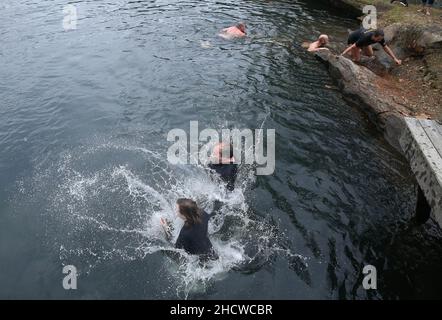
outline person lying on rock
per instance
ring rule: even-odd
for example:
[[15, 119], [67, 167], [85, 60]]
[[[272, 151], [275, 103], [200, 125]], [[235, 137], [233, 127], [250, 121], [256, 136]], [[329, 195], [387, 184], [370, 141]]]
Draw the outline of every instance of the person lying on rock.
[[363, 28], [357, 30], [350, 33], [348, 39], [348, 43], [350, 46], [341, 54], [344, 55], [350, 52], [350, 54], [354, 62], [359, 62], [361, 58], [361, 50], [367, 56], [371, 57], [374, 55], [372, 45], [378, 42], [382, 46], [385, 52], [394, 60], [397, 65], [401, 65], [402, 61], [397, 58], [392, 50], [388, 46], [385, 41], [384, 36], [384, 32], [381, 30], [367, 30]]
[[323, 34], [321, 34], [318, 39], [317, 41], [310, 43], [307, 50], [310, 52], [315, 52], [321, 50], [327, 50], [329, 49], [324, 47], [329, 43], [329, 39], [327, 35]]

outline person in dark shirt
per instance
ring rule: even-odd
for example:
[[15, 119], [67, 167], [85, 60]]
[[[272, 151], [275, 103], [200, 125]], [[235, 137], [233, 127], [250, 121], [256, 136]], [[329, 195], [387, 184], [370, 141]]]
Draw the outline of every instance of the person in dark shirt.
[[[184, 225], [181, 230], [174, 246], [179, 249], [183, 249], [188, 253], [194, 255], [198, 255], [205, 260], [210, 259], [216, 259], [217, 257], [210, 240], [208, 237], [208, 223], [210, 216], [203, 210], [198, 207], [195, 201], [189, 199], [181, 198], [177, 200], [177, 216], [185, 221]], [[165, 219], [161, 219], [161, 223], [166, 233], [166, 237], [170, 239], [171, 235], [169, 223]]]
[[238, 166], [235, 162], [235, 159], [233, 153], [233, 145], [224, 143], [220, 143], [216, 145], [213, 151], [212, 162], [208, 166], [211, 170], [215, 171], [226, 184], [227, 190], [233, 191], [235, 186], [235, 182], [238, 172]]
[[397, 58], [393, 52], [387, 45], [384, 38], [384, 32], [381, 30], [367, 30], [363, 28], [358, 29], [358, 30], [351, 32], [348, 38], [348, 43], [350, 46], [341, 54], [344, 55], [350, 52], [353, 60], [359, 62], [361, 55], [361, 50], [366, 55], [370, 57], [373, 56], [373, 51], [372, 44], [378, 43], [382, 46], [385, 52], [394, 60], [396, 64], [401, 65], [402, 61]]

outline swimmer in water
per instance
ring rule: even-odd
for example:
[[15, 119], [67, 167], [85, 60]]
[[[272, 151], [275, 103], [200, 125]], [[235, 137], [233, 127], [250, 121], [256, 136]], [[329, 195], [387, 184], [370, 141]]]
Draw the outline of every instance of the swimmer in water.
[[[177, 200], [177, 216], [184, 220], [184, 225], [181, 230], [175, 245], [176, 248], [183, 249], [188, 253], [194, 255], [199, 255], [203, 260], [212, 259], [217, 259], [218, 257], [208, 236], [208, 223], [210, 216], [203, 210], [198, 207], [195, 201], [189, 199], [181, 198]], [[166, 237], [170, 240], [171, 236], [170, 223], [162, 217], [160, 221], [166, 233]]]
[[246, 36], [246, 27], [245, 23], [241, 22], [234, 26], [229, 27], [222, 30], [221, 31], [218, 35], [226, 39], [241, 38]]
[[214, 147], [212, 156], [212, 160], [208, 167], [212, 170], [216, 172], [220, 177], [227, 185], [227, 190], [233, 191], [235, 187], [235, 182], [238, 172], [238, 164], [235, 163], [235, 159], [233, 153], [233, 148], [232, 144], [223, 143], [219, 143]]
[[318, 40], [314, 42], [309, 45], [307, 50], [310, 52], [315, 52], [321, 50], [327, 50], [329, 49], [324, 47], [329, 43], [329, 37], [326, 35], [325, 34], [321, 34], [318, 39]]

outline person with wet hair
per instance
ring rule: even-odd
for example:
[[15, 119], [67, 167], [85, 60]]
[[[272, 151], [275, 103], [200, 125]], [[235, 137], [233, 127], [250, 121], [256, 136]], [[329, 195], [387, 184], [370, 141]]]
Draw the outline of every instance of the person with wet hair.
[[[179, 249], [183, 249], [188, 253], [194, 255], [199, 255], [203, 260], [212, 259], [217, 259], [218, 257], [208, 236], [208, 223], [210, 216], [203, 210], [199, 208], [194, 200], [183, 198], [177, 199], [177, 216], [184, 220], [184, 225], [181, 230], [174, 246]], [[160, 221], [166, 233], [166, 236], [170, 241], [171, 237], [170, 223], [163, 218]]]
[[234, 26], [229, 27], [222, 30], [218, 35], [226, 39], [239, 38], [245, 37], [246, 35], [246, 25], [244, 22], [240, 22]]
[[382, 46], [385, 52], [394, 60], [397, 65], [401, 65], [402, 61], [397, 58], [392, 50], [388, 46], [385, 41], [384, 36], [383, 30], [368, 30], [361, 28], [357, 30], [350, 33], [348, 39], [348, 43], [350, 46], [341, 54], [344, 55], [349, 52], [354, 62], [359, 62], [361, 58], [361, 50], [367, 56], [371, 57], [374, 56], [372, 45], [378, 43]]
[[325, 47], [329, 42], [329, 38], [327, 35], [323, 34], [321, 34], [318, 39], [317, 41], [310, 43], [307, 50], [310, 52], [315, 52], [321, 50], [327, 50], [329, 49]]
[[233, 144], [221, 142], [216, 145], [213, 150], [212, 156], [212, 160], [208, 167], [212, 170], [218, 174], [222, 181], [226, 183], [226, 187], [228, 191], [233, 191], [235, 187], [235, 182], [237, 177], [238, 171], [238, 164], [235, 163]]

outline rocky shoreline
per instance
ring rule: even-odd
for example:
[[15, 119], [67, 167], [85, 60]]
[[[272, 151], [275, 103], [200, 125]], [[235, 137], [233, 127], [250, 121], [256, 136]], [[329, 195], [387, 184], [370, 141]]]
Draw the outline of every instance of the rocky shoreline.
[[328, 51], [321, 51], [317, 53], [317, 57], [325, 62], [331, 75], [336, 81], [345, 98], [349, 103], [362, 109], [368, 114], [371, 121], [383, 132], [386, 139], [391, 145], [400, 151], [399, 138], [403, 129], [403, 116], [407, 114], [407, 109], [395, 102], [392, 98], [385, 95], [380, 89], [377, 83], [382, 81], [383, 79], [372, 72], [367, 72], [366, 68], [355, 64], [349, 59], [333, 54]]
[[386, 1], [346, 0], [329, 0], [330, 4], [345, 10], [356, 17], [362, 15], [362, 6], [366, 4], [374, 4], [378, 9], [378, 25], [384, 29], [386, 41], [393, 50], [403, 62], [402, 66], [395, 67], [382, 50], [375, 50], [376, 60], [366, 59], [357, 64], [353, 63], [350, 59], [339, 55], [339, 51], [346, 45], [342, 42], [330, 51], [322, 50], [316, 53], [317, 57], [326, 64], [331, 76], [335, 79], [346, 100], [351, 104], [360, 108], [368, 114], [370, 119], [383, 134], [390, 144], [402, 153], [399, 141], [405, 127], [404, 116], [437, 120], [442, 120], [442, 44], [442, 20], [440, 12], [436, 11], [437, 17], [433, 18], [417, 13], [417, 5], [407, 8], [391, 5]]

